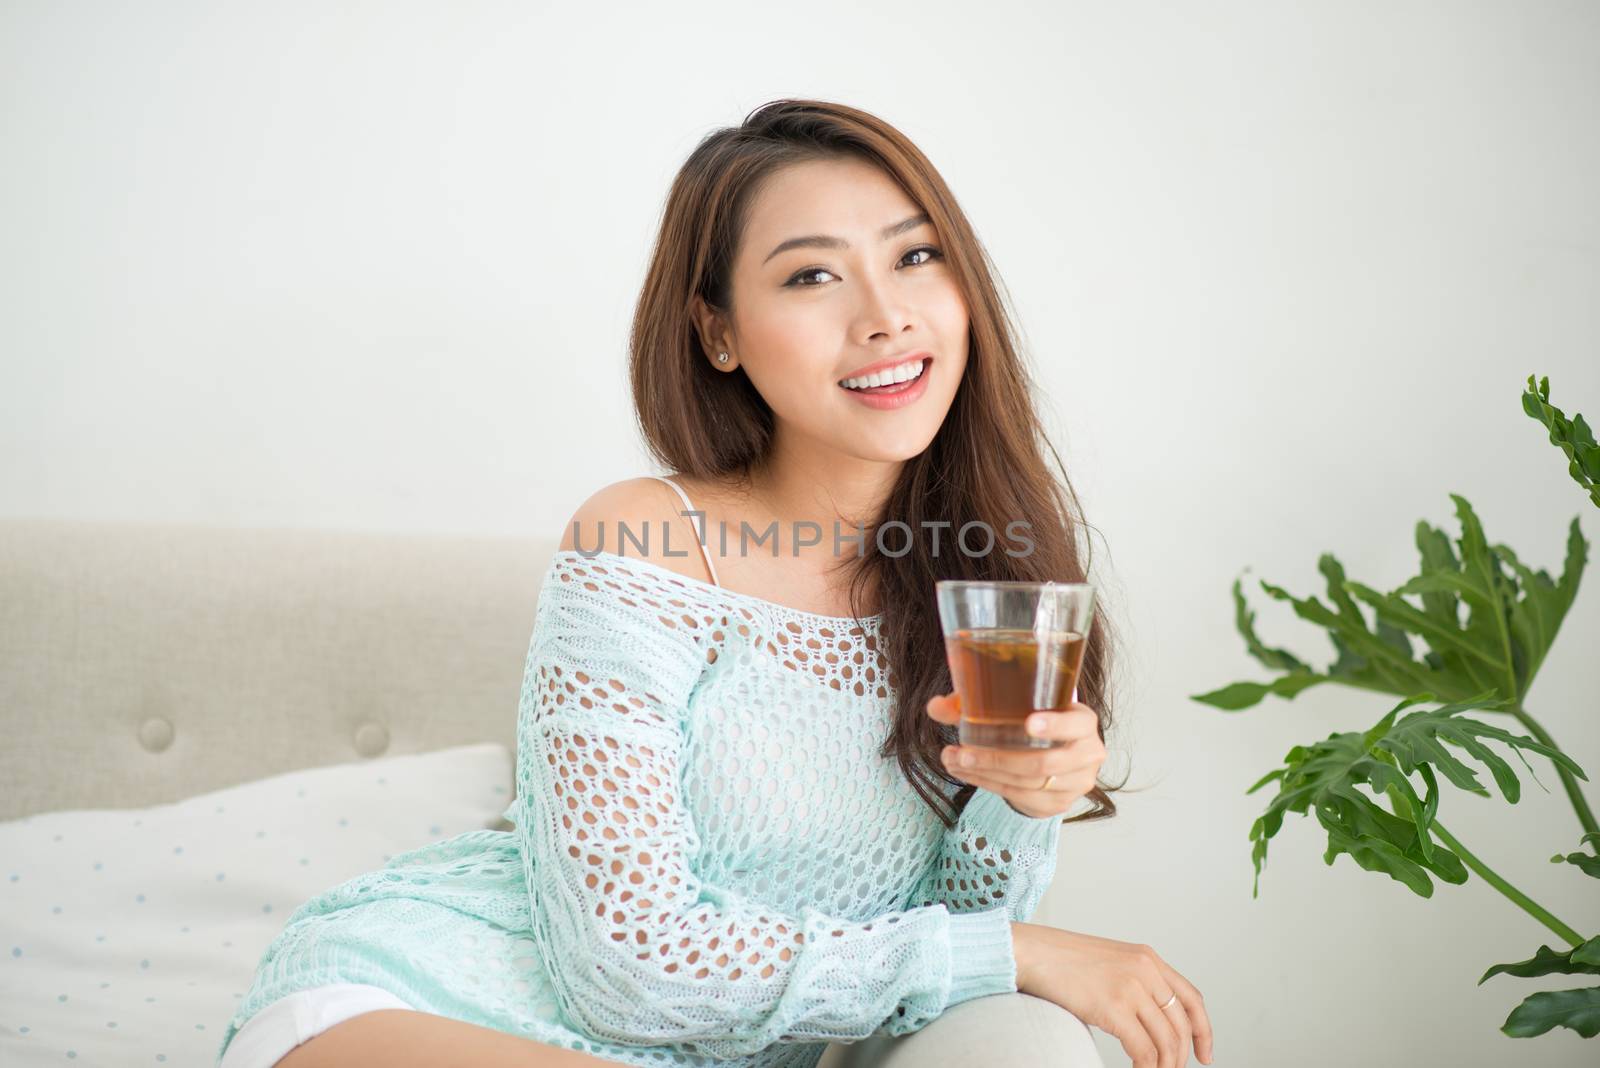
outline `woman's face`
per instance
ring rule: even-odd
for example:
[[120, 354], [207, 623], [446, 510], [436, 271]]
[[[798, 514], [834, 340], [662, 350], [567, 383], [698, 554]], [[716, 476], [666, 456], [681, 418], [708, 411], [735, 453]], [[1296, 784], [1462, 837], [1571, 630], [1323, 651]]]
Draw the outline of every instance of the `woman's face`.
[[[964, 372], [968, 346], [968, 309], [944, 257], [944, 246], [931, 223], [920, 221], [921, 211], [885, 173], [867, 162], [812, 161], [789, 166], [773, 174], [755, 197], [733, 266], [731, 318], [714, 317], [701, 306], [702, 333], [714, 342], [708, 357], [720, 372], [740, 365], [776, 415], [780, 447], [831, 450], [864, 460], [901, 461], [923, 452], [942, 424]], [[905, 378], [904, 364], [921, 371], [920, 380], [899, 385], [899, 395], [852, 390], [840, 383], [886, 361], [882, 375]], [[726, 351], [731, 359], [718, 365], [717, 353]]]

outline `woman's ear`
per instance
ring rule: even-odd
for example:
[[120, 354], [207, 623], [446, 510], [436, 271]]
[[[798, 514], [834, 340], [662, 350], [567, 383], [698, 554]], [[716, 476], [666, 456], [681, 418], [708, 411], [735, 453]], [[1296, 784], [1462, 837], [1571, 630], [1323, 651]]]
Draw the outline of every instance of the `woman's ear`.
[[[691, 300], [691, 313], [703, 351], [714, 367], [723, 370], [730, 370], [737, 365], [737, 354], [732, 350], [723, 316], [711, 309], [701, 297], [697, 295]], [[728, 357], [725, 361], [719, 358], [724, 354]]]

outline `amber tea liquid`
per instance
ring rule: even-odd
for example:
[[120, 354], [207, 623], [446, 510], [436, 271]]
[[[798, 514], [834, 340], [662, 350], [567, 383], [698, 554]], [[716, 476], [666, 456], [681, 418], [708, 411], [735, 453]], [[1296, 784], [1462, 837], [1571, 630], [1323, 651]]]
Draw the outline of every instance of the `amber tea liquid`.
[[1030, 629], [985, 628], [959, 631], [945, 638], [954, 687], [962, 705], [961, 744], [1014, 748], [1046, 748], [1058, 743], [1027, 735], [1024, 724], [1027, 716], [1037, 710], [1066, 710], [1070, 705], [1086, 646], [1085, 635], [1064, 630], [1042, 634]]

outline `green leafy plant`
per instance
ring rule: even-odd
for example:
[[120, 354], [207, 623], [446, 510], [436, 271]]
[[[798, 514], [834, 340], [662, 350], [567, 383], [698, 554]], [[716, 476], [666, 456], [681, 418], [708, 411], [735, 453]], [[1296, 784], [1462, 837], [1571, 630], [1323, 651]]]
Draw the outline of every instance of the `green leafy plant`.
[[[1279, 791], [1250, 829], [1255, 897], [1271, 840], [1288, 814], [1313, 812], [1328, 836], [1327, 865], [1345, 853], [1363, 869], [1387, 875], [1422, 897], [1431, 897], [1435, 879], [1461, 885], [1474, 873], [1571, 947], [1560, 953], [1543, 945], [1530, 961], [1492, 966], [1478, 983], [1497, 975], [1600, 974], [1600, 938], [1580, 935], [1489, 866], [1440, 823], [1441, 781], [1483, 797], [1492, 795], [1458, 751], [1488, 770], [1502, 798], [1515, 805], [1522, 789], [1518, 775], [1490, 743], [1511, 751], [1538, 782], [1526, 752], [1552, 763], [1581, 826], [1580, 850], [1549, 858], [1600, 879], [1600, 827], [1579, 783], [1588, 777], [1529, 713], [1524, 702], [1578, 590], [1590, 548], [1575, 517], [1569, 526], [1560, 578], [1526, 565], [1507, 545], [1490, 543], [1474, 510], [1462, 496], [1451, 494], [1461, 532], [1456, 542], [1424, 520], [1415, 529], [1420, 574], [1387, 593], [1350, 579], [1331, 553], [1318, 559], [1328, 602], [1260, 581], [1266, 595], [1291, 605], [1295, 615], [1324, 629], [1336, 651], [1334, 661], [1321, 671], [1289, 651], [1262, 642], [1240, 578], [1233, 585], [1235, 624], [1250, 655], [1278, 676], [1266, 682], [1240, 681], [1191, 699], [1230, 712], [1251, 707], [1271, 695], [1289, 700], [1311, 687], [1328, 682], [1403, 697], [1374, 727], [1294, 748], [1246, 793], [1277, 783]], [[1549, 402], [1549, 380], [1530, 377], [1521, 402], [1568, 457], [1570, 473], [1600, 507], [1600, 450], [1581, 414], [1569, 419]], [[1512, 1037], [1531, 1037], [1563, 1025], [1588, 1038], [1600, 1033], [1600, 987], [1532, 994], [1514, 1009], [1500, 1029]], [[1528, 732], [1514, 733], [1479, 717], [1507, 717]]]
[[1523, 395], [1523, 406], [1528, 415], [1542, 422], [1549, 431], [1550, 441], [1562, 449], [1569, 461], [1569, 472], [1575, 481], [1585, 488], [1596, 505], [1600, 507], [1600, 449], [1591, 430], [1581, 414], [1576, 414], [1568, 421], [1561, 410], [1549, 404], [1549, 386], [1547, 377], [1541, 378], [1535, 387], [1534, 377], [1530, 375], [1527, 390]]

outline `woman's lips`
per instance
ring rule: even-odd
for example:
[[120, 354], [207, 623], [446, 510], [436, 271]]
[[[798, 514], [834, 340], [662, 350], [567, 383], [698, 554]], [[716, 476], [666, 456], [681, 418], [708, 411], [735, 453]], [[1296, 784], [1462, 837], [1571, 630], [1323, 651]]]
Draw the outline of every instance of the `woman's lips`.
[[931, 371], [932, 358], [924, 358], [922, 372], [916, 379], [886, 387], [877, 387], [871, 390], [857, 390], [839, 387], [856, 400], [869, 407], [880, 410], [891, 410], [911, 405], [924, 394]]

